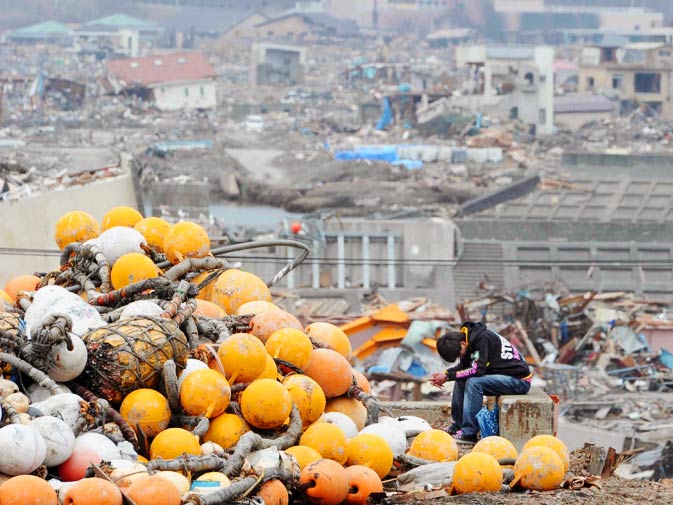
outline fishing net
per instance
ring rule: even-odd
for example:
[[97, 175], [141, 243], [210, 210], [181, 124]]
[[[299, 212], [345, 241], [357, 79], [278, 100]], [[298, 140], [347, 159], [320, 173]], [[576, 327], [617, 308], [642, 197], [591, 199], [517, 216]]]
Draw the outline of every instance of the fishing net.
[[119, 404], [129, 392], [142, 388], [155, 388], [159, 383], [164, 363], [169, 360], [174, 360], [179, 370], [185, 367], [189, 349], [187, 337], [172, 320], [155, 317], [140, 316], [118, 321], [86, 333], [83, 338], [88, 350], [88, 360], [86, 368], [80, 378], [90, 390], [114, 404]]

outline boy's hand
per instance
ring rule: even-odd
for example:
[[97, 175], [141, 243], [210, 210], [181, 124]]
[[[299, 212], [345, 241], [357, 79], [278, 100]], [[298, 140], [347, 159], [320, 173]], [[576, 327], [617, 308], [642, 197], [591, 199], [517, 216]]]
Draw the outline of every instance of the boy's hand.
[[442, 387], [443, 384], [446, 383], [447, 379], [446, 374], [445, 372], [435, 372], [430, 376], [429, 381], [431, 384], [437, 387]]

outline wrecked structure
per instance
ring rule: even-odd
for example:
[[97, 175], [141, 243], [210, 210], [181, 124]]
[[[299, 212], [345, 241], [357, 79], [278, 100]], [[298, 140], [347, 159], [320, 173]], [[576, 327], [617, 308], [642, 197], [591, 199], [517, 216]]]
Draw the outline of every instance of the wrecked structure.
[[293, 86], [304, 82], [307, 53], [306, 47], [268, 43], [256, 43], [252, 45], [251, 51], [249, 81], [251, 85], [259, 86], [266, 85], [286, 85]]
[[599, 93], [619, 100], [621, 114], [627, 115], [642, 105], [649, 107], [652, 111], [668, 118], [673, 118], [673, 101], [671, 97], [671, 78], [673, 74], [673, 46], [658, 42], [643, 42], [617, 46], [613, 44], [605, 44], [582, 47], [579, 75], [579, 91], [583, 93]]
[[215, 80], [216, 74], [208, 59], [203, 53], [181, 53], [163, 54], [138, 58], [111, 60], [107, 62], [107, 76], [104, 84], [110, 92], [136, 95], [153, 104], [158, 110], [205, 109], [213, 109], [217, 106]]
[[451, 105], [475, 113], [482, 113], [505, 120], [519, 119], [529, 126], [532, 133], [536, 135], [547, 135], [551, 133], [554, 122], [554, 83], [553, 74], [554, 48], [549, 46], [514, 46], [506, 47], [484, 46], [458, 46], [455, 51], [457, 68], [465, 73], [465, 80], [460, 96], [451, 97]]

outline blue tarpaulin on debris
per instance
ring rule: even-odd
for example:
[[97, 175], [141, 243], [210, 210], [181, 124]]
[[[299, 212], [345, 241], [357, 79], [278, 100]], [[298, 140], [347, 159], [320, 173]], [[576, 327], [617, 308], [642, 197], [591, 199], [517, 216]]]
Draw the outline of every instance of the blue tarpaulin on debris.
[[351, 150], [336, 151], [334, 159], [342, 161], [361, 160], [371, 160], [384, 161], [395, 165], [399, 165], [403, 166], [409, 170], [413, 170], [422, 168], [423, 162], [419, 160], [404, 159], [399, 157], [398, 148], [400, 146], [391, 145], [387, 146], [369, 146], [361, 147]]

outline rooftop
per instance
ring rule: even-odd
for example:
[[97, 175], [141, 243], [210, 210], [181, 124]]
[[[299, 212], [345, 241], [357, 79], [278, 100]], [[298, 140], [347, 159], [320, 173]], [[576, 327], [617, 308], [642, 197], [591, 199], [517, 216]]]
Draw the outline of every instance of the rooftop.
[[195, 52], [179, 53], [153, 55], [145, 57], [111, 60], [107, 62], [107, 69], [110, 75], [125, 86], [131, 86], [135, 84], [145, 86], [150, 86], [164, 83], [194, 81], [210, 79], [216, 76], [215, 72], [207, 57], [203, 53]]
[[117, 13], [112, 15], [96, 19], [83, 24], [85, 28], [100, 27], [118, 29], [133, 29], [143, 31], [157, 31], [161, 29], [157, 24], [134, 17], [124, 13]]
[[299, 17], [308, 24], [315, 25], [317, 29], [333, 32], [338, 35], [347, 36], [357, 35], [359, 31], [357, 24], [351, 20], [339, 18], [323, 13], [290, 12], [279, 17], [272, 18], [256, 26], [263, 26], [293, 17]]
[[68, 26], [62, 23], [53, 20], [49, 20], [43, 22], [31, 25], [17, 30], [11, 33], [10, 38], [37, 39], [63, 36], [67, 36], [72, 33], [72, 29]]
[[174, 15], [161, 23], [164, 28], [180, 32], [184, 32], [192, 29], [198, 33], [223, 33], [236, 24], [255, 13], [255, 11], [248, 9], [239, 9], [209, 8], [190, 6], [185, 6]]

